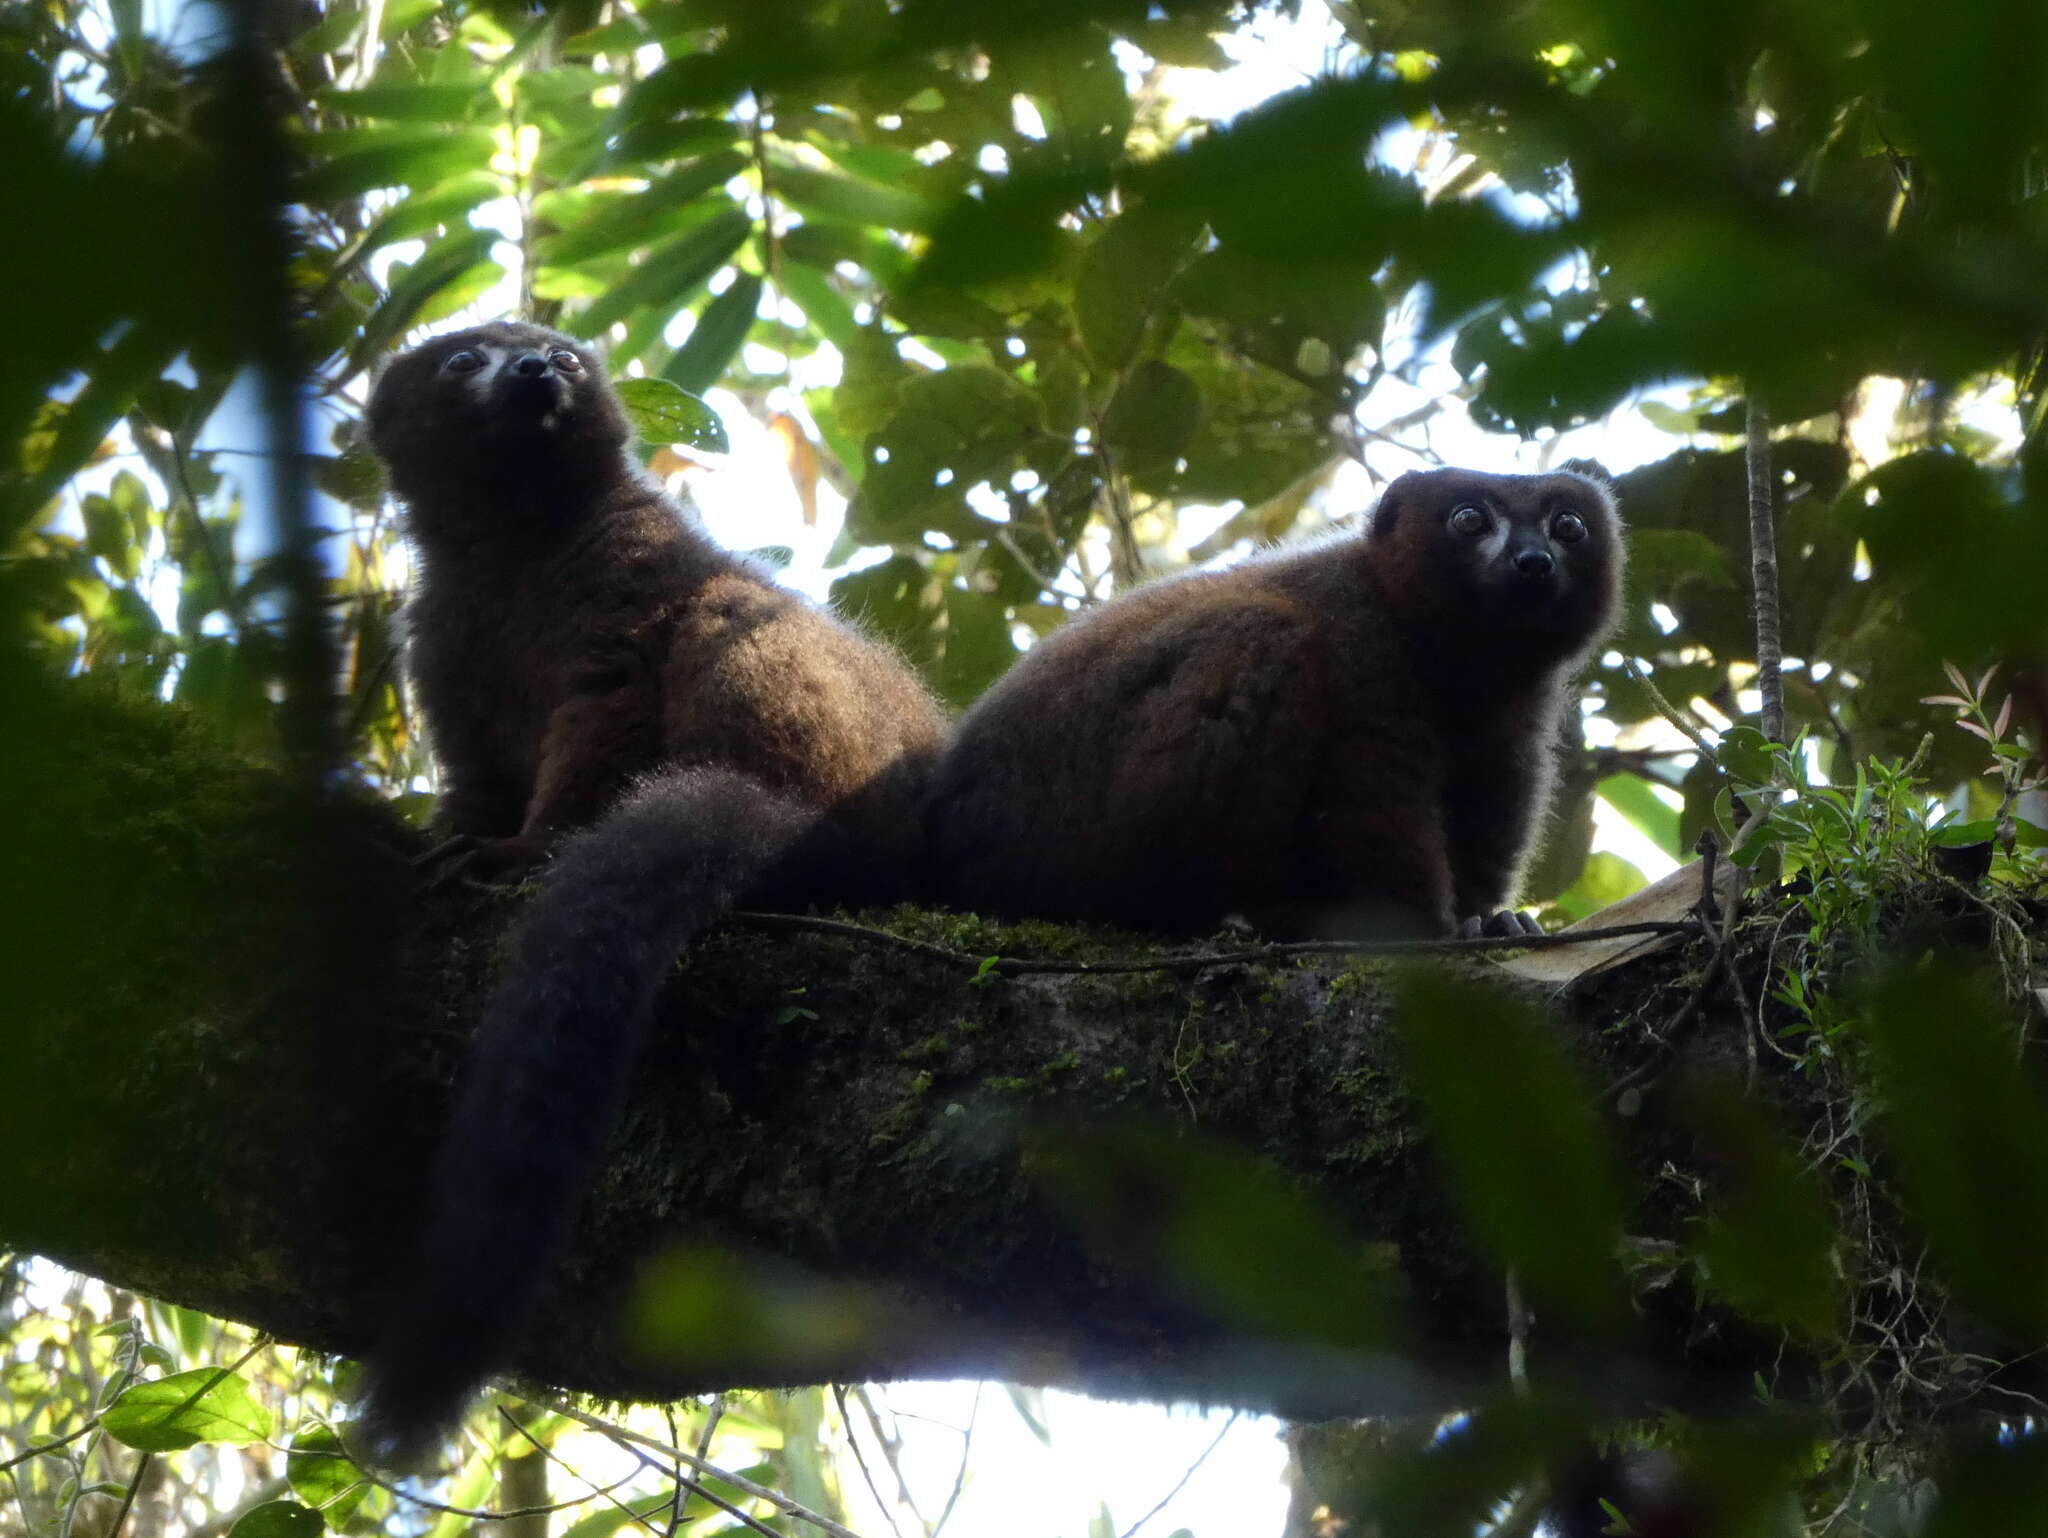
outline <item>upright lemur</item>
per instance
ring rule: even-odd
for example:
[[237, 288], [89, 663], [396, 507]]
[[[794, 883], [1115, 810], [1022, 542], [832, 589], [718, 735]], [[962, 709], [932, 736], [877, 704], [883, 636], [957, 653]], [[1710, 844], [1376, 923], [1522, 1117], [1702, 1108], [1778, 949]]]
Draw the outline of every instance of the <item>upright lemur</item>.
[[1616, 620], [1623, 553], [1616, 505], [1603, 483], [1575, 472], [1519, 476], [1446, 470], [1402, 476], [1384, 492], [1365, 537], [1347, 537], [1141, 588], [1075, 620], [1037, 645], [966, 715], [927, 804], [932, 886], [954, 903], [976, 910], [1200, 933], [1235, 915], [1270, 935], [1448, 934], [1462, 921], [1491, 918], [1510, 899], [1553, 780], [1552, 746], [1569, 676]]
[[767, 906], [901, 897], [920, 849], [918, 807], [945, 725], [934, 700], [900, 657], [776, 584], [754, 565], [719, 548], [626, 457], [630, 426], [592, 348], [543, 327], [501, 322], [437, 338], [392, 361], [368, 404], [369, 437], [404, 505], [418, 573], [407, 615], [407, 664], [445, 782], [442, 811], [456, 837], [435, 856], [443, 873], [512, 874], [556, 855], [513, 938], [506, 971], [480, 1026], [429, 1198], [422, 1251], [396, 1271], [386, 1326], [371, 1362], [367, 1444], [384, 1461], [407, 1459], [459, 1412], [466, 1395], [512, 1348], [589, 1181], [659, 980], [690, 935], [743, 900]]

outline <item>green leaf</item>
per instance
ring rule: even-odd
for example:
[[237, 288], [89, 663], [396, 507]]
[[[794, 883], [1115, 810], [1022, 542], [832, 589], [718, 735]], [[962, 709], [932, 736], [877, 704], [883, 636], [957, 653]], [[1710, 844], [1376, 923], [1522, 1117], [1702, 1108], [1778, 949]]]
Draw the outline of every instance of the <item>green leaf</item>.
[[656, 236], [669, 234], [677, 218], [691, 218], [690, 206], [746, 170], [749, 158], [738, 149], [724, 148], [651, 180], [645, 188], [600, 199], [589, 197], [551, 199], [550, 217], [560, 217], [564, 227], [542, 243], [544, 261], [557, 266], [577, 263], [612, 252], [626, 252]]
[[1231, 345], [1269, 366], [1306, 375], [1335, 388], [1346, 360], [1363, 345], [1380, 343], [1386, 308], [1367, 263], [1285, 261], [1222, 247], [1205, 255], [1184, 273], [1174, 292], [1189, 311], [1225, 322]]
[[1776, 769], [1769, 741], [1758, 728], [1736, 724], [1721, 735], [1717, 758], [1723, 769], [1736, 778], [1754, 785], [1764, 785], [1771, 782]]
[[1833, 1252], [1839, 1227], [1825, 1197], [1782, 1132], [1767, 1120], [1758, 1104], [1728, 1082], [1698, 1080], [1684, 1085], [1670, 1098], [1669, 1121], [1707, 1155], [1708, 1225], [1697, 1250], [1705, 1287], [1753, 1317], [1786, 1327], [1812, 1341], [1837, 1337], [1845, 1320]]
[[1571, 921], [1582, 919], [1642, 889], [1648, 882], [1643, 872], [1635, 865], [1610, 851], [1604, 850], [1589, 854], [1575, 881], [1551, 900]]
[[364, 237], [357, 260], [391, 244], [425, 236], [438, 229], [447, 228], [460, 235], [468, 228], [468, 216], [476, 207], [504, 193], [504, 185], [495, 174], [485, 171], [469, 171], [426, 190], [416, 191], [389, 209]]
[[638, 17], [629, 15], [614, 21], [578, 32], [562, 41], [560, 49], [566, 58], [590, 58], [616, 53], [630, 53], [641, 44], [653, 41], [647, 24]]
[[1182, 327], [1169, 348], [1168, 360], [1197, 383], [1205, 410], [1197, 438], [1187, 451], [1185, 467], [1172, 469], [1167, 484], [1146, 487], [1186, 499], [1220, 501], [1236, 498], [1254, 505], [1285, 497], [1306, 478], [1326, 468], [1337, 452], [1327, 433], [1328, 402], [1270, 369], [1249, 367], [1205, 341], [1194, 326]]
[[1123, 72], [1114, 54], [1111, 39], [1096, 27], [1041, 27], [990, 47], [992, 83], [1029, 96], [1041, 110], [1047, 129], [1046, 149], [1061, 159], [1091, 166], [1110, 163], [1121, 155], [1134, 110]]
[[1628, 545], [1629, 565], [1627, 577], [1630, 588], [1644, 596], [1669, 601], [1678, 597], [1688, 586], [1699, 583], [1722, 592], [1736, 587], [1729, 569], [1729, 553], [1707, 535], [1688, 529], [1631, 528]]
[[704, 307], [691, 334], [663, 368], [663, 376], [688, 392], [698, 392], [718, 382], [741, 347], [755, 321], [764, 284], [760, 275], [743, 272], [736, 274], [731, 284]]
[[488, 87], [478, 83], [373, 83], [358, 90], [332, 90], [316, 93], [317, 99], [337, 112], [365, 118], [453, 124], [468, 116], [472, 106], [492, 102]]
[[1168, 16], [1148, 20], [1129, 28], [1128, 35], [1132, 42], [1159, 62], [1193, 69], [1222, 70], [1230, 67], [1231, 59], [1217, 40], [1212, 29], [1201, 16]]
[[586, 334], [594, 334], [646, 307], [673, 310], [723, 266], [752, 232], [752, 220], [743, 210], [732, 208], [721, 211], [701, 225], [652, 250], [644, 260], [576, 318], [578, 324]]
[[898, 553], [886, 560], [852, 572], [834, 582], [829, 595], [834, 610], [858, 618], [863, 625], [879, 633], [918, 664], [928, 667], [937, 653], [933, 627], [944, 601], [932, 574], [914, 557]]
[[1119, 1261], [1140, 1262], [1154, 1269], [1160, 1281], [1225, 1325], [1269, 1339], [1355, 1349], [1383, 1348], [1392, 1338], [1392, 1311], [1400, 1280], [1390, 1247], [1360, 1241], [1334, 1211], [1301, 1181], [1243, 1150], [1191, 1132], [1121, 1119], [1113, 1123], [1048, 1122], [1025, 1133], [1026, 1171], [1084, 1231], [1092, 1245]]
[[950, 587], [945, 592], [945, 621], [936, 679], [941, 694], [956, 710], [967, 707], [1013, 664], [1019, 655], [1010, 633], [1007, 608], [998, 595]]
[[114, 25], [117, 53], [124, 72], [131, 81], [140, 74], [144, 57], [145, 35], [143, 27], [142, 0], [110, 0], [109, 12]]
[[1358, 1456], [1332, 1472], [1334, 1506], [1369, 1531], [1425, 1538], [1447, 1538], [1481, 1531], [1489, 1516], [1518, 1485], [1525, 1485], [1581, 1431], [1574, 1415], [1527, 1402], [1485, 1407], [1449, 1434], [1416, 1445], [1411, 1437], [1389, 1442], [1375, 1455]]
[[800, 262], [785, 260], [778, 272], [778, 280], [784, 293], [802, 309], [808, 323], [843, 352], [861, 332], [852, 304], [836, 290], [823, 272]]
[[131, 537], [128, 524], [109, 496], [88, 492], [81, 501], [81, 511], [86, 531], [86, 547], [95, 555], [105, 560], [123, 580], [131, 580], [139, 566], [140, 553]]
[[1665, 802], [1648, 780], [1634, 774], [1616, 774], [1599, 781], [1597, 792], [1602, 799], [1624, 815], [1631, 825], [1648, 837], [1665, 853], [1675, 859], [1683, 859], [1684, 853], [1679, 838], [1680, 809]]
[[126, 1445], [149, 1453], [174, 1451], [202, 1443], [244, 1444], [266, 1440], [272, 1431], [272, 1414], [252, 1398], [245, 1380], [217, 1368], [200, 1368], [130, 1387], [103, 1413], [102, 1424], [107, 1433]]
[[876, 323], [863, 328], [844, 348], [842, 375], [832, 401], [841, 430], [861, 442], [885, 428], [898, 411], [900, 387], [916, 372], [899, 356], [897, 339]]
[[229, 1529], [228, 1538], [317, 1538], [324, 1528], [321, 1513], [289, 1500], [276, 1500], [256, 1507], [246, 1513]]
[[1590, 1334], [1612, 1334], [1622, 1328], [1628, 1312], [1614, 1257], [1621, 1230], [1622, 1192], [1612, 1151], [1592, 1112], [1592, 1092], [1567, 1058], [1553, 1023], [1507, 989], [1441, 968], [1416, 967], [1401, 974], [1397, 986], [1399, 1022], [1412, 1084], [1423, 1101], [1436, 1164], [1475, 1239], [1518, 1276], [1535, 1313]]
[[806, 1352], [854, 1353], [902, 1323], [901, 1302], [860, 1283], [829, 1283], [790, 1273], [755, 1257], [713, 1247], [678, 1245], [665, 1250], [640, 1267], [621, 1318], [624, 1338], [638, 1359], [652, 1364], [720, 1360], [735, 1349], [777, 1359], [801, 1360]]
[[810, 217], [913, 232], [924, 228], [931, 214], [923, 198], [912, 193], [845, 175], [786, 163], [771, 165], [768, 178], [772, 195]]
[[[1901, 456], [1846, 491], [1837, 504], [1846, 522], [1867, 541], [1873, 578], [1899, 605], [1893, 622], [1907, 642], [1917, 642], [1915, 664], [1929, 676], [1940, 658], [2030, 654], [2041, 644], [2040, 594], [2048, 588], [2048, 540], [2042, 539], [2038, 504], [2012, 494], [1996, 473], [1945, 450]], [[1927, 540], [1926, 530], [1939, 527], [1940, 540]]]
[[1052, 1444], [1052, 1435], [1046, 1415], [1044, 1401], [1044, 1389], [1033, 1386], [1005, 1382], [1004, 1386], [1014, 1409], [1040, 1444], [1049, 1448]]
[[361, 1470], [343, 1454], [341, 1438], [330, 1428], [318, 1427], [294, 1436], [287, 1462], [287, 1476], [291, 1490], [304, 1505], [324, 1513], [325, 1524], [338, 1528], [344, 1524], [373, 1487]]
[[[354, 41], [362, 31], [367, 7], [346, 7], [329, 12], [324, 20], [294, 40], [292, 50], [303, 55], [337, 51]], [[381, 9], [379, 36], [385, 43], [398, 38], [440, 10], [439, 0], [395, 0]]]
[[985, 365], [966, 365], [906, 378], [898, 388], [898, 409], [884, 430], [870, 439], [861, 495], [851, 516], [861, 538], [879, 535], [878, 542], [935, 528], [963, 538], [980, 534], [986, 527], [968, 511], [963, 495], [975, 483], [995, 477], [1007, 483], [1010, 469], [1027, 436], [1041, 424], [1038, 397], [1008, 375]]
[[1744, 834], [1740, 845], [1728, 849], [1726, 858], [1742, 869], [1752, 869], [1762, 860], [1767, 851], [1795, 837], [1797, 830], [1789, 827], [1777, 817], [1771, 817]]
[[314, 482], [327, 495], [363, 508], [376, 508], [384, 487], [383, 474], [375, 457], [364, 445], [357, 443], [340, 456], [319, 458], [313, 461]]
[[1698, 409], [1682, 410], [1652, 399], [1635, 402], [1637, 411], [1653, 426], [1666, 433], [1679, 436], [1689, 436], [1701, 430], [1701, 413]]
[[1139, 206], [1111, 223], [1087, 250], [1075, 279], [1073, 303], [1076, 321], [1087, 353], [1098, 368], [1109, 371], [1119, 370], [1133, 357], [1148, 321], [1182, 263], [1189, 257], [1200, 229], [1199, 221], [1184, 214], [1160, 215]]
[[[495, 140], [487, 129], [377, 130], [343, 140], [344, 131], [311, 137], [304, 145], [313, 162], [298, 180], [297, 197], [316, 205], [340, 203], [375, 190], [399, 187], [425, 189], [459, 173], [487, 170], [495, 150]], [[351, 145], [321, 159], [321, 152], [337, 140]]]
[[734, 124], [721, 117], [683, 117], [629, 124], [590, 172], [629, 167], [642, 162], [665, 162], [687, 154], [695, 155], [733, 142]]
[[1159, 360], [1147, 360], [1133, 368], [1105, 411], [1103, 422], [1104, 445], [1127, 457], [1131, 468], [1171, 466], [1183, 456], [1193, 442], [1201, 424], [1202, 396], [1194, 381], [1181, 370]]
[[2048, 1169], [2039, 1154], [2048, 1133], [2048, 1100], [2031, 1062], [2019, 1055], [2020, 1030], [1991, 972], [1958, 956], [1942, 954], [1894, 964], [1868, 990], [1866, 1027], [1884, 1100], [1883, 1132], [1895, 1155], [1909, 1206], [1960, 1303], [1984, 1320], [2001, 1325], [2016, 1339], [2035, 1342], [2048, 1335]]
[[666, 379], [642, 377], [616, 381], [614, 386], [642, 442], [651, 445], [681, 444], [695, 450], [718, 453], [729, 452], [728, 436], [718, 415], [708, 403]]
[[1083, 197], [1106, 190], [1110, 178], [1102, 168], [1075, 169], [1034, 164], [1020, 157], [1010, 176], [990, 188], [985, 197], [960, 197], [937, 218], [925, 254], [898, 297], [961, 289], [1054, 267], [1066, 247], [1059, 222]]
[[1997, 827], [1996, 820], [1987, 818], [1963, 822], [1950, 822], [1930, 832], [1929, 843], [1938, 847], [1958, 847], [1991, 842]]
[[166, 1302], [158, 1301], [153, 1305], [160, 1310], [165, 1321], [176, 1337], [178, 1345], [188, 1358], [199, 1354], [218, 1326], [218, 1321], [203, 1313]]
[[492, 231], [462, 227], [433, 244], [395, 280], [387, 297], [365, 323], [354, 357], [359, 368], [428, 314], [431, 305], [459, 285], [472, 286], [481, 278], [492, 281], [500, 269], [487, 256], [499, 237]]

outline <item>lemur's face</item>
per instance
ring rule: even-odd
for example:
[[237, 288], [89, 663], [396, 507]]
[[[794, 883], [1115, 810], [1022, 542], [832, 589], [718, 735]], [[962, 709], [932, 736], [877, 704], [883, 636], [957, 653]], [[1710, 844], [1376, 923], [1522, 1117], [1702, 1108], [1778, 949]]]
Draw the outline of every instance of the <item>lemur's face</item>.
[[367, 418], [372, 444], [400, 481], [475, 452], [497, 461], [527, 461], [569, 448], [622, 449], [631, 433], [606, 380], [600, 354], [580, 341], [540, 326], [504, 321], [434, 338], [395, 359], [381, 374], [370, 400]]
[[1428, 583], [1446, 614], [1463, 610], [1483, 629], [1590, 639], [1608, 624], [1617, 592], [1622, 559], [1620, 522], [1610, 493], [1596, 481], [1573, 472], [1512, 476], [1448, 469], [1405, 476], [1390, 487], [1374, 517], [1371, 537], [1407, 547], [1398, 568], [1414, 581]]
[[478, 411], [544, 423], [572, 406], [579, 384], [587, 389], [590, 367], [571, 340], [536, 328], [506, 326], [458, 334], [437, 344], [439, 390], [462, 392]]

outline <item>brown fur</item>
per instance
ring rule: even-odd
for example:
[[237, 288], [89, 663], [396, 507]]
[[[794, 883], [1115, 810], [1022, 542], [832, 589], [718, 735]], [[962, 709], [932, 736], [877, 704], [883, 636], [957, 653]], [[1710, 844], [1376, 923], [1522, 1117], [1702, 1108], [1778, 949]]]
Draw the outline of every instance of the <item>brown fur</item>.
[[[419, 570], [408, 613], [408, 666], [444, 778], [442, 814], [453, 832], [489, 842], [516, 839], [499, 862], [515, 869], [613, 805], [636, 775], [660, 765], [735, 768], [822, 806], [835, 808], [900, 869], [914, 825], [900, 797], [869, 793], [885, 769], [936, 750], [944, 724], [934, 703], [904, 662], [716, 545], [626, 459], [630, 430], [593, 348], [542, 327], [503, 322], [434, 339], [395, 360], [381, 375], [369, 405], [370, 437], [404, 503]], [[498, 366], [453, 376], [443, 366], [454, 353], [483, 348], [576, 355], [580, 373], [552, 370], [523, 405]]]
[[505, 323], [438, 338], [397, 359], [380, 378], [369, 407], [370, 436], [405, 504], [420, 571], [409, 617], [411, 671], [446, 780], [443, 811], [456, 836], [439, 873], [510, 874], [561, 850], [515, 932], [463, 1078], [426, 1207], [421, 1246], [394, 1270], [384, 1334], [373, 1355], [363, 1445], [378, 1462], [406, 1462], [451, 1421], [476, 1381], [506, 1359], [532, 1311], [599, 1159], [654, 995], [683, 943], [743, 901], [780, 905], [903, 897], [921, 844], [918, 805], [945, 726], [936, 704], [903, 661], [715, 545], [625, 459], [628, 424], [593, 350], [544, 328]]
[[[1575, 473], [1514, 477], [1450, 470], [1403, 476], [1385, 492], [1368, 533], [1138, 589], [1043, 640], [965, 717], [927, 809], [935, 885], [966, 908], [1196, 933], [1237, 915], [1274, 934], [1444, 933], [1509, 901], [1554, 776], [1550, 749], [1567, 679], [1615, 620], [1623, 555], [1619, 521], [1605, 486]], [[1487, 540], [1453, 534], [1447, 520], [1468, 502], [1488, 511]], [[1568, 545], [1548, 536], [1563, 509], [1584, 520], [1585, 537]], [[1514, 560], [1543, 551], [1550, 572], [1523, 572]]]

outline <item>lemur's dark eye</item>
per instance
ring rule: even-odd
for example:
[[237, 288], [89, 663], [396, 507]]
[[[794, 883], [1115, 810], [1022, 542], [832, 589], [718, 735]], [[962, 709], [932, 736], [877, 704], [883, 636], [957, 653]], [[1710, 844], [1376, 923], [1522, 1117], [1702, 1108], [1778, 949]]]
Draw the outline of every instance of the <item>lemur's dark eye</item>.
[[451, 354], [444, 362], [444, 368], [450, 372], [461, 373], [473, 372], [483, 367], [486, 361], [482, 353], [472, 349], [464, 349]]
[[1476, 537], [1485, 533], [1490, 528], [1491, 520], [1485, 509], [1475, 504], [1462, 504], [1453, 509], [1448, 520], [1449, 529], [1460, 535]]
[[559, 370], [566, 373], [576, 373], [581, 371], [583, 366], [580, 359], [574, 352], [564, 349], [557, 349], [550, 354], [550, 363]]
[[1561, 543], [1575, 543], [1583, 539], [1588, 531], [1584, 521], [1577, 513], [1561, 512], [1553, 518], [1550, 531], [1553, 538]]

